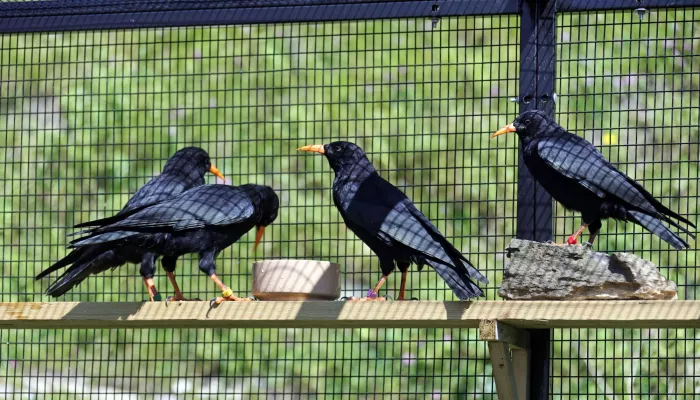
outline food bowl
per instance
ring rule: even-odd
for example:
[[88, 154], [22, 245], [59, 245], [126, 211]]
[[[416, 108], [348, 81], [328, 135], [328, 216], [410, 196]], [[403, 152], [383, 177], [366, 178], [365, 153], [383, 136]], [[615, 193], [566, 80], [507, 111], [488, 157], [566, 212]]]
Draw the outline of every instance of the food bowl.
[[265, 260], [253, 263], [253, 296], [262, 301], [295, 301], [318, 300], [337, 300], [340, 295], [340, 264], [325, 261], [307, 260]]

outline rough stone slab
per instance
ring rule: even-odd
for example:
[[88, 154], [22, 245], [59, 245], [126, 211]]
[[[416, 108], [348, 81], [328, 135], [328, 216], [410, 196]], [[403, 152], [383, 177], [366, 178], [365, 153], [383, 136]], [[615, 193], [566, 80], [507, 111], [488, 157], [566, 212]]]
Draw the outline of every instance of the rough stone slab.
[[608, 300], [612, 299], [629, 300], [668, 300], [677, 298], [677, 289], [676, 284], [662, 276], [654, 264], [633, 254], [620, 252], [610, 255], [594, 251], [582, 245], [560, 245], [513, 239], [506, 250], [506, 266], [502, 283], [498, 293], [500, 297], [511, 300]]

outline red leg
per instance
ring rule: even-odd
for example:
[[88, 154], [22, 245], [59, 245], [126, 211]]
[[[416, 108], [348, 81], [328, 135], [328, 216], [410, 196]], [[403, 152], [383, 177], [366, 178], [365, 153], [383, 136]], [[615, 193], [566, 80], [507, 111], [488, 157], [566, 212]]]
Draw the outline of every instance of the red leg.
[[143, 280], [146, 286], [150, 299], [151, 302], [157, 301], [161, 301], [161, 297], [155, 286], [152, 278], [143, 278]]
[[241, 302], [253, 301], [248, 298], [242, 298], [234, 296], [232, 290], [228, 287], [220, 280], [216, 274], [212, 274], [210, 277], [217, 285], [222, 291], [222, 297], [218, 297], [212, 300], [212, 305], [218, 305], [225, 301], [243, 301]]
[[378, 297], [378, 292], [381, 287], [386, 281], [388, 275], [382, 275], [382, 277], [379, 281], [375, 286], [374, 289], [370, 289], [367, 294], [367, 297], [361, 298], [359, 299], [353, 298], [347, 299], [350, 301], [383, 301], [387, 300], [383, 297]]
[[166, 271], [169, 279], [173, 287], [175, 292], [175, 296], [170, 296], [166, 298], [166, 302], [173, 301], [199, 301], [200, 299], [186, 299], [180, 290], [175, 278], [174, 273], [170, 272], [171, 271]]
[[398, 300], [404, 300], [405, 298], [405, 294], [407, 275], [407, 270], [403, 271], [401, 271], [401, 283], [400, 290], [398, 298]]
[[583, 224], [577, 231], [577, 232], [570, 236], [567, 241], [569, 245], [572, 245], [577, 244], [577, 239], [584, 231], [588, 226], [590, 224]]

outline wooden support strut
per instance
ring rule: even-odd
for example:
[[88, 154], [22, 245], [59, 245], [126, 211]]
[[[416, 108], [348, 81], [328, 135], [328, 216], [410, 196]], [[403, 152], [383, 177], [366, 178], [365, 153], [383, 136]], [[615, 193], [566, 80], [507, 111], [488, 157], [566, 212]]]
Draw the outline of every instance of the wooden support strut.
[[488, 342], [489, 349], [496, 388], [499, 400], [529, 400], [530, 342], [529, 333], [525, 330], [519, 329], [507, 324], [494, 320], [482, 320], [479, 326], [480, 339]]

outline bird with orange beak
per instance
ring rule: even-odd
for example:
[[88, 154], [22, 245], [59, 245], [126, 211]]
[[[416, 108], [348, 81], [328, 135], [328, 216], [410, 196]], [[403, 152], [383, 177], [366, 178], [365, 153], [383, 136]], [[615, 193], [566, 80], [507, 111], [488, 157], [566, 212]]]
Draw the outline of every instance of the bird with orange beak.
[[579, 237], [587, 227], [591, 235], [587, 244], [592, 245], [602, 225], [601, 220], [609, 218], [632, 222], [641, 226], [653, 233], [677, 249], [686, 249], [690, 245], [677, 234], [669, 229], [663, 222], [675, 227], [694, 238], [693, 234], [678, 223], [683, 223], [695, 227], [691, 222], [663, 205], [637, 182], [617, 169], [588, 141], [567, 131], [542, 111], [527, 111], [518, 116], [513, 123], [507, 125], [492, 134], [491, 139], [514, 131], [519, 136], [524, 162], [531, 174], [551, 196], [568, 209], [579, 211], [582, 215], [583, 225], [567, 239], [567, 244], [576, 244]]
[[361, 148], [351, 142], [334, 142], [329, 144], [304, 146], [297, 150], [323, 154], [336, 174], [333, 184], [333, 200], [348, 228], [356, 234], [379, 258], [382, 277], [374, 288], [368, 291], [365, 301], [383, 300], [378, 295], [378, 291], [397, 266], [401, 273], [401, 284], [398, 299], [402, 301], [405, 297], [407, 274], [410, 264], [416, 264], [420, 270], [425, 265], [432, 267], [461, 300], [481, 296], [482, 292], [470, 278], [475, 279], [483, 283], [489, 282], [442, 234], [416, 207], [406, 195], [379, 175]]
[[196, 187], [168, 200], [141, 209], [111, 220], [109, 224], [100, 226], [89, 231], [89, 235], [73, 241], [70, 246], [78, 249], [101, 244], [109, 244], [118, 248], [122, 251], [145, 251], [172, 260], [189, 253], [199, 254], [199, 269], [212, 279], [222, 291], [222, 296], [212, 300], [212, 304], [218, 304], [224, 301], [248, 301], [249, 299], [236, 297], [230, 288], [221, 281], [216, 274], [215, 258], [221, 251], [234, 243], [254, 227], [257, 229], [254, 250], [258, 247], [266, 227], [276, 219], [279, 206], [279, 199], [273, 189], [267, 186], [249, 184], [237, 186], [215, 184]]
[[[75, 227], [102, 226], [137, 210], [177, 196], [187, 190], [205, 184], [205, 173], [210, 172], [223, 181], [225, 181], [223, 174], [213, 165], [207, 152], [199, 147], [186, 147], [177, 151], [167, 160], [161, 174], [152, 179], [134, 193], [119, 213], [114, 216], [75, 225]], [[155, 271], [155, 255], [142, 249], [134, 249], [127, 251], [108, 244], [93, 245], [74, 250], [65, 257], [37, 275], [36, 280], [62, 268], [69, 266], [65, 271], [47, 290], [47, 294], [57, 297], [62, 295], [89, 276], [118, 267], [126, 263], [141, 263], [140, 271], [151, 301], [162, 299], [153, 282]], [[175, 291], [174, 300], [187, 300], [182, 294], [175, 279], [174, 272], [176, 266], [175, 259], [163, 258], [162, 264]]]

